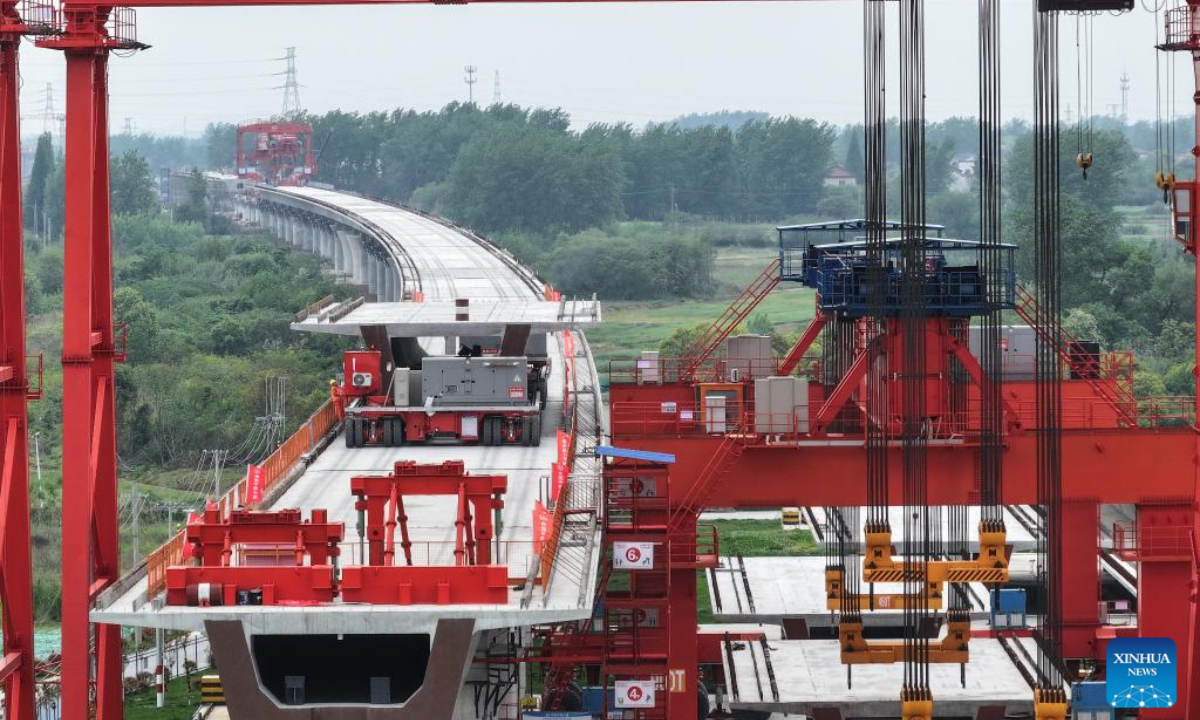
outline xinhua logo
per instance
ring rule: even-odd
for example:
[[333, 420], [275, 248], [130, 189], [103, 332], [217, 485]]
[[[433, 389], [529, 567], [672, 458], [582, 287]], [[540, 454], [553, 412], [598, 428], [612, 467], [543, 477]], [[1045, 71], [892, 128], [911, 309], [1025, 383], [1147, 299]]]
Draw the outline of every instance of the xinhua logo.
[[1121, 708], [1168, 708], [1173, 706], [1176, 700], [1177, 679], [1176, 674], [1176, 646], [1174, 641], [1168, 638], [1118, 638], [1109, 642], [1107, 648], [1106, 686], [1108, 702], [1111, 706]]

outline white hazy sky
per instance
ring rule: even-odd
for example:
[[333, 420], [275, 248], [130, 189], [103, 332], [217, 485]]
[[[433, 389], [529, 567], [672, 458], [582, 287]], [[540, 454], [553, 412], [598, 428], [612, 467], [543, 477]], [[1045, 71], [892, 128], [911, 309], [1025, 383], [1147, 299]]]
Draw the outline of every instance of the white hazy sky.
[[[492, 102], [495, 71], [500, 71], [503, 100], [524, 105], [561, 106], [577, 123], [628, 121], [637, 126], [687, 113], [733, 109], [808, 116], [840, 123], [861, 119], [861, 2], [709, 2], [711, 3], [232, 8], [139, 10], [139, 37], [153, 49], [112, 61], [112, 129], [119, 132], [130, 117], [138, 131], [197, 134], [210, 121], [238, 121], [269, 116], [281, 108], [282, 61], [285, 46], [296, 46], [303, 104], [309, 111], [364, 111], [408, 107], [433, 110], [452, 100], [465, 100], [464, 65], [477, 66], [476, 101]], [[1130, 14], [1095, 18], [1094, 109], [1100, 115], [1120, 99], [1118, 76], [1125, 70], [1131, 75], [1130, 118], [1153, 118], [1155, 111], [1155, 16], [1140, 6]], [[968, 0], [931, 0], [928, 4], [928, 116], [933, 119], [976, 112], [976, 4]], [[1027, 117], [1031, 111], [1030, 6], [1027, 0], [1002, 2], [1003, 115]], [[62, 112], [64, 72], [61, 54], [26, 45], [23, 50], [23, 114], [42, 112], [46, 83], [53, 83], [57, 110]], [[1062, 19], [1063, 105], [1076, 108], [1075, 18]], [[1184, 56], [1175, 58], [1181, 74], [1175, 95], [1180, 112], [1190, 112], [1190, 76]], [[26, 130], [39, 131], [40, 120], [26, 119]]]

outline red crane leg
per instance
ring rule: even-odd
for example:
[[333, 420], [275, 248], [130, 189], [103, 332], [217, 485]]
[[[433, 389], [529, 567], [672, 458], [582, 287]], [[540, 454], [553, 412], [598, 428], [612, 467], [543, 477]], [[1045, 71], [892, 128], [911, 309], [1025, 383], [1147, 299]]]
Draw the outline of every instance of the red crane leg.
[[9, 377], [0, 382], [0, 608], [0, 631], [4, 654], [0, 659], [0, 674], [9, 720], [32, 720], [35, 716], [34, 699], [32, 591], [32, 573], [28, 492], [28, 438], [24, 282], [20, 153], [19, 144], [19, 84], [18, 51], [21, 35], [0, 33], [0, 365], [9, 367]]
[[1192, 526], [1192, 509], [1190, 505], [1164, 505], [1160, 506], [1138, 505], [1136, 518], [1138, 542], [1142, 558], [1138, 572], [1138, 633], [1140, 637], [1164, 637], [1173, 639], [1177, 646], [1178, 699], [1171, 709], [1141, 708], [1139, 712], [1142, 720], [1184, 720], [1191, 691], [1183, 681], [1190, 677], [1189, 646], [1192, 563], [1189, 553], [1179, 552], [1168, 539], [1178, 537], [1177, 528]]
[[[692, 720], [698, 716], [697, 674], [699, 661], [697, 603], [697, 573], [694, 566], [671, 569], [668, 594], [669, 608], [667, 613], [668, 633], [668, 672], [667, 683], [669, 720]], [[695, 537], [695, 518], [690, 523], [690, 537]]]
[[[67, 51], [66, 206], [64, 256], [63, 424], [63, 548], [62, 567], [63, 717], [67, 720], [83, 720], [89, 716], [91, 627], [88, 614], [95, 595], [119, 576], [115, 434], [113, 395], [112, 271], [109, 202], [107, 127], [107, 50], [82, 48]], [[100, 720], [119, 720], [122, 715], [121, 678], [121, 644], [118, 626], [102, 626], [96, 629], [96, 717]]]
[[[94, 128], [95, 145], [92, 253], [93, 332], [100, 334], [100, 344], [95, 348], [94, 375], [96, 425], [93, 442], [94, 472], [94, 515], [98, 539], [93, 551], [94, 567], [93, 589], [106, 587], [119, 579], [120, 547], [119, 543], [115, 397], [115, 368], [116, 352], [113, 313], [113, 284], [109, 165], [107, 54], [97, 57], [94, 90], [95, 123]], [[119, 625], [100, 625], [97, 629], [97, 720], [120, 720], [123, 716], [123, 650]]]
[[1097, 530], [1099, 521], [1099, 504], [1094, 501], [1068, 501], [1062, 505], [1063, 569], [1063, 656], [1069, 658], [1095, 657], [1096, 631], [1100, 624], [1098, 599], [1100, 583], [1099, 562], [1099, 538]]

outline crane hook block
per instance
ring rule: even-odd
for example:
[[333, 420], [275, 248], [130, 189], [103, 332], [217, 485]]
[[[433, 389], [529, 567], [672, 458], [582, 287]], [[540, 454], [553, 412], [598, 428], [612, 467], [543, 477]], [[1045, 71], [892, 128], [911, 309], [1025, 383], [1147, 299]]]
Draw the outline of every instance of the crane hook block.
[[1093, 153], [1080, 153], [1077, 155], [1076, 162], [1077, 166], [1082, 170], [1084, 179], [1087, 178], [1089, 169], [1093, 164]]

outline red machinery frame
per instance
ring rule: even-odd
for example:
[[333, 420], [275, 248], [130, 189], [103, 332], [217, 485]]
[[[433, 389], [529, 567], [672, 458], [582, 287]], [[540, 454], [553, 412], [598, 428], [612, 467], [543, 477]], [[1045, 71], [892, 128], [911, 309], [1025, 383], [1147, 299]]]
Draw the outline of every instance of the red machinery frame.
[[[327, 511], [320, 509], [311, 510], [311, 521], [303, 522], [300, 510], [260, 511], [234, 510], [224, 519], [221, 509], [214, 505], [206, 509], [202, 522], [187, 525], [184, 540], [199, 565], [170, 567], [167, 571], [167, 598], [170, 605], [190, 605], [195, 598], [201, 604], [235, 605], [239, 590], [263, 589], [262, 605], [272, 605], [282, 602], [330, 602], [337, 593], [332, 562], [339, 554], [339, 544], [344, 535], [344, 524], [328, 521]], [[263, 545], [275, 548], [291, 547], [294, 563], [273, 566], [235, 565], [233, 556], [238, 545]], [[220, 602], [212, 602], [210, 595], [196, 589], [209, 586]]]
[[[41, 40], [39, 45], [65, 51], [67, 69], [65, 269], [63, 360], [63, 531], [62, 674], [63, 717], [69, 720], [89, 718], [92, 629], [88, 616], [93, 599], [119, 577], [113, 366], [115, 352], [112, 313], [112, 254], [109, 205], [107, 63], [110, 50], [139, 48], [130, 7], [188, 7], [374, 4], [430, 4], [433, 0], [134, 0], [122, 8], [94, 0], [63, 0], [63, 34]], [[0, 421], [17, 424], [16, 438], [5, 444], [0, 512], [3, 525], [4, 592], [26, 598], [32, 575], [21, 559], [28, 552], [26, 444], [19, 429], [25, 423], [24, 389], [19, 396], [11, 388], [25, 376], [20, 283], [11, 280], [23, 276], [19, 229], [20, 185], [12, 180], [18, 123], [16, 47], [12, 36], [25, 32], [12, 0], [0, 0], [0, 75], [0, 211], [0, 256], [4, 261], [0, 281], [3, 303], [0, 350], [8, 355], [0, 376], [11, 375], [0, 393]], [[1140, 483], [1148, 494], [1170, 497], [1188, 523], [1200, 532], [1200, 516], [1194, 509], [1200, 471], [1189, 459], [1200, 450], [1200, 437], [1187, 439], [1186, 462], [1176, 463], [1163, 455], [1174, 446], [1149, 454], [1144, 438], [1126, 435], [1083, 440], [1082, 447], [1068, 448], [1064, 464], [1078, 458], [1101, 474], [1097, 487], [1082, 483], [1092, 502], [1143, 494], [1118, 481], [1116, 465], [1130, 477], [1149, 478], [1144, 462], [1096, 462], [1095, 454], [1111, 461], [1126, 452], [1175, 475], [1159, 475], [1160, 481]], [[115, 720], [122, 716], [120, 628], [103, 624], [95, 630], [96, 719]], [[1200, 597], [1180, 602], [1175, 617], [1191, 618], [1190, 674], [1183, 688], [1200, 688]], [[22, 648], [22, 599], [8, 598], [6, 617], [17, 611], [16, 626], [4, 625], [6, 646]], [[5, 659], [0, 669], [23, 682], [28, 665]], [[1190, 693], [1185, 717], [1199, 715], [1197, 693]], [[12, 720], [31, 720], [33, 715], [19, 706]], [[1009, 462], [1027, 471], [1033, 465], [1024, 459]], [[768, 462], [764, 467], [768, 479], [780, 465]], [[858, 472], [862, 460], [840, 459]], [[946, 459], [942, 464], [969, 467], [960, 460]], [[515, 0], [526, 2], [569, 2], [582, 0]], [[765, 452], [746, 452], [746, 463]], [[826, 487], [823, 493], [855, 495]], [[678, 472], [676, 482], [690, 478], [687, 472]], [[1028, 459], [1029, 448], [1015, 454]], [[1009, 478], [1033, 477], [1011, 472]], [[1193, 582], [1200, 578], [1192, 567]]]
[[[505, 603], [508, 596], [507, 566], [493, 564], [492, 550], [495, 532], [493, 516], [505, 507], [501, 496], [507, 491], [507, 477], [503, 475], [475, 475], [467, 473], [462, 461], [446, 461], [440, 464], [418, 464], [412, 460], [395, 462], [392, 474], [384, 476], [359, 476], [351, 478], [351, 491], [357, 498], [354, 508], [364, 515], [369, 552], [369, 565], [343, 568], [342, 593], [344, 601], [406, 604]], [[413, 566], [404, 500], [406, 496], [456, 496], [454, 566]], [[400, 532], [400, 549], [406, 565], [397, 564], [396, 537], [397, 526]]]
[[[294, 186], [305, 185], [317, 172], [313, 151], [313, 127], [308, 123], [281, 121], [277, 122], [261, 122], [239, 125], [237, 130], [236, 166], [238, 178], [279, 186]], [[248, 135], [255, 139], [255, 148], [247, 151], [244, 141]]]

